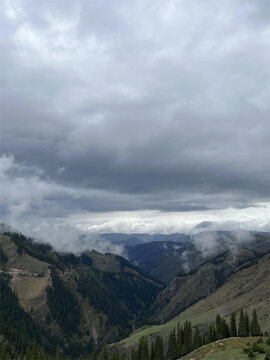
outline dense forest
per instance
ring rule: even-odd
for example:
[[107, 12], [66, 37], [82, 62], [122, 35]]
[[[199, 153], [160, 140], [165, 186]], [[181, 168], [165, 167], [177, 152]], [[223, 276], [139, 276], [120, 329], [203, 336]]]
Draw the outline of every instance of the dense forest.
[[[95, 252], [84, 253], [79, 256], [55, 252], [50, 245], [37, 243], [21, 234], [13, 233], [5, 233], [1, 238], [0, 248], [1, 284], [1, 299], [0, 316], [1, 322], [0, 335], [1, 359], [34, 359], [45, 356], [51, 358], [55, 356], [77, 358], [78, 356], [95, 358], [105, 344], [120, 340], [131, 332], [133, 327], [143, 325], [147, 311], [153, 302], [161, 288], [160, 284], [149, 278], [133, 265], [119, 256], [109, 254], [105, 255]], [[16, 284], [23, 284], [24, 289], [35, 287], [34, 283], [45, 287], [42, 294], [28, 307], [22, 304], [17, 292]]]

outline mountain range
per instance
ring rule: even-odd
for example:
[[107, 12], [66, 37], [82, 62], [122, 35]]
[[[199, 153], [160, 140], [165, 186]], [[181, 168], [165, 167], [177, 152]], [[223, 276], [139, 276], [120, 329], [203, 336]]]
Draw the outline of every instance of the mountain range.
[[105, 239], [125, 246], [125, 252], [129, 260], [118, 255], [110, 254], [102, 254], [94, 250], [86, 251], [78, 255], [56, 252], [49, 244], [39, 243], [23, 235], [5, 227], [0, 237], [1, 283], [1, 298], [0, 307], [1, 325], [0, 346], [10, 346], [13, 355], [18, 357], [29, 349], [41, 349], [51, 357], [60, 349], [63, 356], [90, 358], [95, 359], [106, 344], [112, 343], [128, 354], [142, 336], [154, 337], [158, 334], [166, 340], [170, 331], [180, 322], [188, 320], [204, 329], [215, 321], [217, 312], [226, 318], [234, 311], [237, 317], [243, 308], [250, 314], [256, 308], [263, 331], [270, 331], [270, 315], [269, 311], [270, 299], [270, 235], [266, 233], [254, 233], [240, 239], [233, 233], [221, 232], [215, 234], [214, 246], [206, 248], [202, 240], [207, 241], [209, 233], [202, 233], [197, 236], [174, 234], [169, 236], [161, 235], [151, 235], [103, 234]]

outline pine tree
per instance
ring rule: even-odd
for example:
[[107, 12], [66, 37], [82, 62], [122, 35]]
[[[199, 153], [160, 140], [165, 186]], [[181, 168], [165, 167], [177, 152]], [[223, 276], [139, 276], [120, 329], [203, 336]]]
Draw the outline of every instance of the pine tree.
[[138, 351], [134, 348], [132, 348], [131, 356], [131, 360], [138, 360]]
[[261, 334], [261, 330], [259, 324], [258, 325], [257, 314], [256, 309], [254, 309], [253, 312], [253, 314], [251, 323], [250, 328], [251, 332], [251, 336], [259, 336]]
[[147, 337], [141, 337], [139, 341], [139, 343], [138, 356], [140, 360], [149, 360], [149, 355], [148, 344]]
[[230, 336], [232, 337], [236, 337], [237, 335], [236, 319], [235, 313], [233, 313], [231, 314], [230, 323]]
[[94, 348], [91, 353], [90, 356], [90, 360], [96, 360], [98, 355], [98, 352], [96, 348]]
[[241, 337], [245, 337], [246, 335], [245, 319], [244, 312], [242, 309], [240, 312], [239, 322], [238, 331], [238, 336]]
[[206, 341], [208, 343], [214, 342], [216, 340], [215, 338], [215, 334], [214, 327], [215, 326], [211, 325], [209, 327], [207, 336]]
[[177, 358], [177, 347], [176, 338], [175, 329], [174, 329], [170, 332], [169, 337], [168, 343], [167, 358], [169, 360], [173, 360]]
[[37, 351], [34, 349], [33, 348], [30, 352], [30, 355], [29, 360], [37, 360]]
[[105, 346], [103, 350], [103, 352], [102, 357], [103, 355], [102, 359], [105, 360], [109, 360], [109, 355], [107, 347]]
[[192, 328], [191, 323], [190, 321], [186, 321], [184, 325], [183, 333], [183, 337], [184, 339], [182, 348], [184, 348], [185, 352], [186, 353], [187, 353], [191, 352], [192, 348]]
[[194, 333], [192, 346], [192, 350], [194, 350], [200, 347], [201, 347], [202, 343], [202, 340], [200, 335], [200, 331], [198, 326], [196, 326], [195, 329]]
[[230, 337], [230, 334], [229, 327], [225, 319], [222, 319], [221, 322], [221, 332], [222, 338], [226, 338]]
[[222, 319], [220, 315], [218, 313], [216, 316], [216, 338], [218, 339], [222, 339], [223, 337]]
[[202, 345], [205, 345], [206, 343], [206, 336], [207, 335], [203, 334], [202, 339]]
[[155, 360], [155, 347], [153, 341], [151, 344], [151, 349], [150, 358], [151, 360]]
[[245, 326], [246, 336], [249, 336], [250, 332], [250, 326], [249, 317], [246, 311], [245, 314]]
[[183, 331], [182, 327], [181, 327], [179, 322], [178, 321], [177, 328], [177, 335], [176, 339], [177, 345], [177, 354], [179, 358], [181, 355], [181, 349], [183, 342]]
[[43, 348], [39, 350], [37, 359], [40, 360], [46, 360], [47, 358], [47, 357]]
[[30, 350], [28, 347], [24, 357], [24, 360], [30, 360]]
[[163, 360], [164, 358], [164, 357], [163, 340], [161, 336], [157, 335], [155, 341], [155, 360]]
[[113, 353], [111, 359], [112, 360], [120, 360], [120, 357], [118, 348], [116, 348]]
[[216, 329], [214, 325], [213, 330], [213, 335], [215, 340], [217, 340]]

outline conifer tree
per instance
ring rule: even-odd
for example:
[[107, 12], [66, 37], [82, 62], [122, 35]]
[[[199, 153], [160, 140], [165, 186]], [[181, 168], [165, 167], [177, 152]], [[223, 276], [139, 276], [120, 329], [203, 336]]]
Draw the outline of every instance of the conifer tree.
[[256, 309], [254, 309], [253, 312], [253, 314], [251, 323], [250, 328], [251, 332], [251, 336], [259, 336], [261, 334], [261, 330], [259, 324], [258, 325], [257, 314]]
[[249, 336], [250, 332], [250, 326], [249, 317], [246, 311], [245, 314], [245, 328], [246, 336]]
[[39, 350], [37, 359], [40, 360], [46, 360], [47, 358], [47, 357], [43, 348]]
[[202, 340], [200, 335], [200, 331], [198, 326], [196, 326], [195, 329], [193, 337], [192, 350], [194, 350], [198, 348], [202, 345]]
[[109, 355], [107, 347], [105, 346], [103, 350], [103, 352], [102, 356], [103, 360], [109, 360]]
[[241, 337], [245, 337], [246, 335], [245, 319], [244, 312], [242, 309], [240, 312], [239, 322], [238, 331], [238, 336]]
[[155, 360], [155, 349], [153, 341], [151, 344], [151, 351], [150, 358], [151, 360]]
[[[37, 360], [37, 351], [34, 349], [33, 348], [30, 352], [30, 355], [29, 360]], [[62, 360], [62, 359], [63, 358], [59, 359]]]
[[217, 340], [216, 331], [215, 325], [213, 328], [213, 335], [215, 340], [213, 341]]
[[202, 339], [202, 345], [205, 345], [206, 343], [206, 336], [207, 335], [203, 334]]
[[221, 332], [222, 338], [226, 338], [230, 337], [230, 334], [229, 327], [225, 319], [222, 319], [221, 322]]
[[176, 339], [177, 345], [177, 354], [179, 358], [181, 355], [181, 349], [183, 342], [183, 331], [182, 327], [181, 327], [179, 322], [178, 321], [177, 328], [177, 335]]
[[237, 335], [236, 319], [236, 318], [234, 311], [231, 315], [230, 322], [230, 336], [232, 337], [236, 337]]
[[55, 358], [55, 360], [63, 360], [62, 354], [61, 350], [59, 346], [57, 346]]
[[30, 360], [30, 350], [28, 347], [24, 357], [24, 360]]
[[212, 325], [210, 325], [207, 332], [206, 338], [206, 342], [207, 344], [215, 341], [214, 330], [214, 326]]
[[164, 358], [164, 357], [163, 340], [161, 336], [157, 335], [155, 341], [155, 360], [163, 360]]
[[222, 339], [223, 337], [222, 321], [222, 319], [220, 315], [218, 313], [216, 316], [216, 338], [218, 339]]
[[120, 357], [118, 348], [116, 348], [113, 353], [111, 359], [112, 360], [120, 360]]
[[189, 353], [192, 349], [192, 328], [191, 323], [190, 321], [186, 321], [184, 325], [183, 334], [184, 342], [183, 340], [184, 346], [183, 346], [186, 352], [184, 353]]
[[140, 338], [139, 343], [138, 356], [139, 360], [149, 360], [149, 354], [148, 345], [147, 336], [146, 338], [145, 336]]
[[138, 353], [136, 349], [134, 348], [132, 348], [131, 356], [131, 360], [138, 360]]
[[96, 348], [94, 348], [91, 353], [90, 356], [90, 360], [96, 360], [98, 355], [98, 352]]
[[170, 333], [169, 335], [168, 344], [167, 359], [169, 360], [173, 360], [177, 358], [177, 349], [176, 338], [175, 329], [173, 329]]

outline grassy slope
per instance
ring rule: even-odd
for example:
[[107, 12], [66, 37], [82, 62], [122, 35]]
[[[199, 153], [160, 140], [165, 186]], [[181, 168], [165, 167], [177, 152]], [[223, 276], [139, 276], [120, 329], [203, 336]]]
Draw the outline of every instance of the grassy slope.
[[32, 257], [24, 253], [22, 255], [18, 255], [17, 250], [17, 246], [11, 241], [9, 237], [1, 235], [0, 238], [0, 245], [4, 251], [8, 258], [8, 262], [5, 267], [7, 269], [16, 268], [22, 271], [31, 273], [36, 274], [42, 273], [47, 273], [48, 269], [48, 264]]
[[20, 303], [25, 310], [29, 312], [32, 307], [37, 318], [47, 312], [46, 299], [46, 288], [50, 281], [49, 265], [24, 253], [20, 256], [17, 252], [17, 246], [12, 242], [11, 242], [9, 237], [4, 236], [0, 236], [0, 244], [8, 258], [8, 261], [5, 267], [10, 273], [12, 276], [11, 284], [17, 295]]
[[158, 333], [166, 337], [171, 330], [177, 326], [178, 321], [183, 322], [189, 319], [193, 324], [204, 325], [214, 322], [217, 313], [219, 313], [224, 317], [228, 316], [233, 311], [239, 311], [242, 307], [251, 312], [254, 307], [257, 308], [259, 321], [263, 330], [270, 330], [269, 304], [270, 294], [270, 289], [269, 285], [270, 277], [270, 254], [263, 257], [256, 265], [240, 271], [229, 278], [226, 283], [215, 292], [186, 310], [171, 320], [164, 324], [145, 327], [134, 332], [127, 338], [122, 340], [120, 344], [126, 347], [136, 344], [141, 336], [154, 336]]
[[[36, 321], [44, 323], [46, 315], [50, 313], [47, 304], [47, 295], [46, 288], [51, 282], [49, 266], [50, 265], [24, 253], [20, 256], [17, 251], [17, 246], [12, 242], [8, 236], [0, 235], [0, 245], [9, 260], [5, 265], [6, 270], [12, 275], [11, 285], [17, 296], [20, 304], [27, 312], [32, 310], [31, 315]], [[89, 328], [95, 341], [98, 342], [101, 334], [106, 334], [106, 320], [107, 316], [96, 311], [76, 290], [76, 285], [73, 278], [73, 273], [67, 272], [62, 278], [68, 285], [76, 295], [83, 311], [82, 315], [84, 322], [83, 329]], [[120, 267], [117, 268], [118, 262], [114, 259], [105, 257], [100, 254], [92, 254], [96, 259], [95, 263], [96, 267], [101, 269], [103, 265], [106, 269], [111, 265], [116, 271], [120, 271]], [[53, 327], [56, 332], [58, 328], [54, 323]], [[115, 262], [115, 265], [111, 263]], [[42, 276], [37, 275], [42, 274]]]
[[88, 256], [92, 259], [92, 266], [96, 269], [103, 271], [115, 272], [116, 273], [120, 272], [120, 268], [119, 264], [116, 260], [115, 255], [110, 255], [104, 256], [104, 255], [97, 252], [88, 252]]
[[[225, 339], [221, 341], [220, 340], [210, 344], [204, 346], [181, 358], [183, 360], [192, 360], [190, 359], [197, 360], [201, 359], [208, 360], [248, 360], [247, 354], [243, 351], [243, 347], [249, 342], [251, 344], [258, 339], [250, 337], [251, 338], [233, 338]], [[265, 354], [259, 354], [256, 358], [258, 360], [262, 360], [265, 358]], [[219, 345], [222, 342], [225, 345], [223, 350]]]
[[[47, 327], [51, 327], [55, 328], [55, 323], [48, 325], [46, 323], [46, 315], [50, 313], [47, 304], [47, 296], [46, 287], [51, 284], [49, 264], [28, 255], [24, 252], [20, 255], [17, 250], [17, 246], [8, 236], [0, 235], [0, 246], [7, 257], [8, 261], [4, 267], [12, 276], [11, 285], [18, 297], [19, 302], [26, 311], [31, 311], [31, 316], [37, 321]], [[82, 309], [82, 315], [83, 321], [82, 325], [83, 331], [89, 329], [96, 342], [101, 341], [109, 342], [118, 337], [118, 326], [111, 326], [108, 331], [107, 320], [108, 316], [104, 313], [91, 306], [88, 300], [83, 298], [77, 290], [77, 285], [75, 279], [78, 275], [77, 270], [66, 269], [60, 276], [77, 297]], [[101, 285], [110, 289], [110, 284], [105, 284], [103, 277], [106, 275], [106, 271], [110, 272], [115, 275], [116, 279], [125, 273], [129, 273], [135, 276], [134, 280], [132, 277], [127, 281], [126, 286], [131, 280], [134, 284], [137, 282], [145, 287], [146, 282], [157, 287], [162, 286], [151, 279], [145, 277], [132, 267], [127, 267], [125, 261], [121, 264], [121, 259], [114, 255], [104, 255], [94, 252], [89, 252], [89, 256], [92, 260], [92, 266], [88, 267], [83, 270], [89, 277], [97, 281], [100, 281]], [[101, 273], [97, 273], [98, 269]]]
[[256, 255], [251, 251], [241, 248], [237, 250], [237, 254], [233, 251], [227, 251], [220, 254], [202, 265], [196, 270], [184, 276], [176, 276], [171, 282], [158, 296], [153, 306], [153, 314], [151, 318], [153, 322], [163, 323], [169, 320], [192, 305], [196, 302], [214, 292], [220, 285], [225, 283], [228, 278], [234, 273], [233, 269], [236, 270], [239, 265], [254, 259]]

